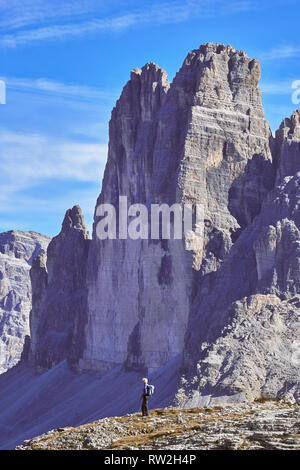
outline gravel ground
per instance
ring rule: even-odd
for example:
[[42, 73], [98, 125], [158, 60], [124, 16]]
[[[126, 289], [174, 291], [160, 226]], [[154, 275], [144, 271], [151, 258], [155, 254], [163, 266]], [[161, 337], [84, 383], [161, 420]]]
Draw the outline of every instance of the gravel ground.
[[76, 428], [59, 428], [25, 442], [15, 449], [19, 450], [92, 450], [99, 449], [138, 450], [145, 449], [156, 450], [160, 449], [179, 450], [239, 449], [243, 450], [270, 449], [280, 449], [293, 450], [300, 449], [300, 407], [296, 404], [283, 403], [275, 401], [263, 400], [248, 404], [231, 405], [223, 407], [179, 409], [169, 408], [152, 410], [149, 417], [143, 417], [139, 414], [130, 414], [120, 417], [105, 418]]

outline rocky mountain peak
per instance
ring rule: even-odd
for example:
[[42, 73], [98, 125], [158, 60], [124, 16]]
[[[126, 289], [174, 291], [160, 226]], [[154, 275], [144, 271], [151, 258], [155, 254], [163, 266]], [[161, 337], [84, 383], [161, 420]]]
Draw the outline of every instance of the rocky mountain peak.
[[47, 246], [50, 240], [50, 237], [36, 232], [30, 231], [22, 231], [12, 230], [6, 232], [0, 233], [0, 253], [14, 258], [26, 261], [30, 265], [37, 254]]
[[32, 296], [32, 292], [29, 273], [30, 268], [36, 257], [45, 252], [50, 241], [50, 237], [31, 231], [19, 231], [13, 230], [0, 234], [0, 373], [4, 372], [15, 365], [20, 359], [25, 336], [29, 334], [29, 315], [31, 307]]
[[31, 316], [31, 345], [29, 353], [29, 359], [39, 371], [49, 368], [67, 358], [71, 362], [80, 353], [82, 346], [82, 323], [86, 313], [85, 305], [86, 301], [86, 267], [90, 240], [80, 206], [75, 206], [66, 212], [60, 234], [52, 239], [47, 250], [47, 259], [40, 257], [35, 260], [31, 270], [31, 275], [33, 298]]
[[81, 208], [77, 205], [76, 205], [71, 209], [67, 210], [62, 225], [62, 231], [66, 232], [71, 229], [73, 229], [82, 230], [88, 237], [88, 234], [84, 220]]
[[260, 63], [255, 59], [249, 58], [246, 53], [222, 44], [217, 44], [207, 43], [192, 51], [187, 55], [182, 67], [175, 77], [173, 86], [177, 89], [179, 87], [185, 89], [185, 100], [181, 103], [183, 104], [189, 97], [193, 99], [193, 103], [210, 108], [217, 107], [220, 109], [230, 107], [230, 108], [243, 113], [250, 113], [250, 108], [256, 107], [255, 114], [263, 115], [263, 110], [261, 104], [261, 94], [257, 87], [260, 79]]
[[293, 112], [290, 118], [285, 118], [282, 122], [279, 128], [276, 132], [276, 136], [280, 138], [292, 138], [299, 139], [300, 141], [300, 108]]
[[[86, 348], [80, 363], [80, 368], [105, 370], [125, 361], [127, 368], [154, 369], [181, 353], [192, 300], [191, 292], [197, 291], [205, 276], [217, 271], [229, 252], [232, 242], [260, 211], [261, 205], [274, 180], [271, 154], [269, 145], [270, 129], [264, 117], [260, 91], [257, 87], [260, 76], [260, 64], [242, 52], [220, 44], [206, 44], [188, 54], [171, 85], [167, 80], [165, 71], [151, 62], [133, 71], [112, 113], [110, 124], [109, 152], [100, 196], [97, 203], [108, 201], [118, 207], [118, 196], [127, 196], [129, 203], [144, 203], [148, 207], [153, 203], [200, 203], [203, 207], [206, 223], [203, 248], [195, 249], [192, 253], [186, 250], [184, 240], [169, 240], [155, 243], [151, 240], [99, 240], [95, 230], [98, 220], [96, 215], [87, 269], [88, 283], [88, 324], [86, 330]], [[195, 271], [199, 272], [199, 285], [195, 286]], [[118, 266], [110, 276], [111, 266]], [[137, 269], [132, 268], [133, 259]]]
[[278, 129], [275, 134], [275, 139], [272, 140], [272, 149], [277, 170], [276, 183], [278, 183], [285, 177], [295, 175], [300, 169], [300, 161], [299, 157], [300, 145], [300, 108], [293, 112], [290, 118], [285, 118]]

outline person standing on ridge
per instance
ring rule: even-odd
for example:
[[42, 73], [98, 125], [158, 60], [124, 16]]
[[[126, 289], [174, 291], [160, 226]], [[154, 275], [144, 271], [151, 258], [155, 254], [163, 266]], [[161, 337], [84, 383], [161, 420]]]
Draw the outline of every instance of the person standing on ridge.
[[149, 395], [148, 390], [148, 380], [147, 378], [143, 378], [142, 380], [143, 384], [143, 392], [141, 396], [142, 402], [142, 416], [149, 416], [148, 407], [148, 399]]

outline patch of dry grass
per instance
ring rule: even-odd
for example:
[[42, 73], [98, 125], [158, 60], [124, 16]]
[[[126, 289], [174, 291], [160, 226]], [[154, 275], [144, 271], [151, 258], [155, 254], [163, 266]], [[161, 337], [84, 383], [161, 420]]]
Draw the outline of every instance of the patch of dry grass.
[[253, 401], [257, 403], [262, 403], [262, 404], [267, 402], [271, 402], [278, 403], [276, 402], [278, 401], [273, 398], [266, 396], [262, 395], [258, 397]]
[[[222, 407], [217, 406], [212, 408], [171, 409], [157, 409], [151, 411], [151, 417], [157, 417], [161, 418], [161, 422], [154, 425], [146, 420], [142, 422], [139, 421], [139, 415], [135, 415], [131, 421], [128, 431], [131, 436], [126, 436], [113, 442], [107, 449], [115, 449], [123, 450], [127, 447], [139, 447], [152, 445], [157, 440], [172, 436], [179, 436], [185, 433], [189, 433], [197, 431], [201, 432], [201, 426], [218, 420], [221, 424], [225, 418], [235, 420], [243, 419], [247, 413], [230, 413], [223, 417], [221, 413]], [[180, 415], [183, 421], [178, 424], [177, 419]]]

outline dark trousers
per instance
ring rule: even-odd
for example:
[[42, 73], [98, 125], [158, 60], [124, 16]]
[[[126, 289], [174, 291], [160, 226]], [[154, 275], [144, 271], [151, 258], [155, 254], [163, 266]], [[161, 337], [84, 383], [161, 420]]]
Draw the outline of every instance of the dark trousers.
[[143, 397], [142, 406], [142, 416], [147, 416], [149, 415], [148, 408], [148, 396], [144, 395]]

